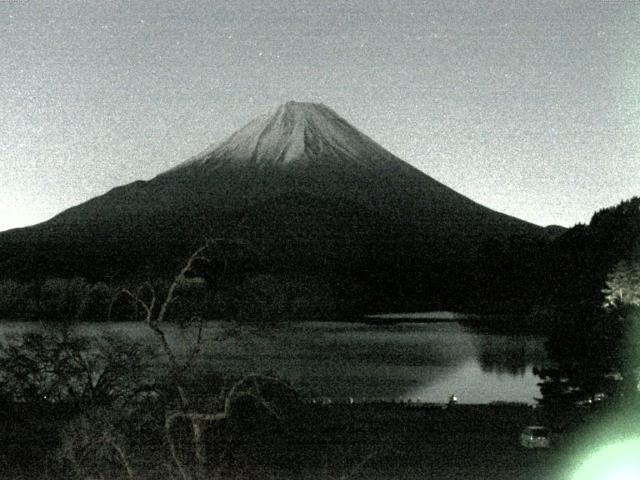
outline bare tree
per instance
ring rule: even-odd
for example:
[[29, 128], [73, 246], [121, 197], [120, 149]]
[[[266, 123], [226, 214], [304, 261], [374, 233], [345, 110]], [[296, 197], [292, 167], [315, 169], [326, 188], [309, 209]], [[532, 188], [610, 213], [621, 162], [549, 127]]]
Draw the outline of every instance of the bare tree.
[[[178, 392], [179, 404], [178, 408], [165, 414], [164, 429], [171, 456], [183, 480], [189, 480], [193, 477], [202, 479], [206, 474], [206, 452], [204, 434], [207, 426], [220, 423], [231, 416], [233, 404], [240, 398], [250, 398], [267, 413], [277, 418], [281, 418], [281, 410], [275, 403], [265, 398], [261, 387], [267, 383], [276, 383], [294, 392], [277, 378], [259, 375], [251, 375], [243, 378], [235, 383], [224, 393], [223, 407], [221, 411], [215, 412], [201, 411], [193, 406], [187, 393], [186, 372], [190, 371], [203, 346], [205, 321], [199, 316], [191, 317], [191, 325], [195, 325], [196, 331], [195, 339], [189, 350], [181, 357], [173, 350], [164, 327], [171, 306], [177, 298], [178, 289], [191, 276], [195, 274], [194, 266], [197, 261], [209, 265], [213, 263], [208, 255], [214, 247], [229, 242], [227, 239], [217, 238], [206, 241], [203, 245], [193, 252], [162, 295], [150, 281], [145, 282], [134, 291], [125, 288], [120, 292], [143, 310], [143, 321], [155, 335], [169, 363], [171, 379]], [[186, 420], [191, 426], [194, 454], [195, 472], [192, 472], [181, 458], [172, 432], [177, 420]]]
[[41, 332], [35, 331], [9, 337], [6, 344], [0, 346], [0, 390], [17, 402], [65, 402], [86, 406], [111, 403], [121, 401], [125, 402], [145, 387], [144, 380], [151, 350], [140, 343], [134, 342], [115, 334], [104, 335], [95, 339], [76, 335], [71, 324], [54, 324], [45, 326]]
[[137, 475], [128, 451], [128, 441], [121, 428], [117, 424], [123, 421], [122, 412], [107, 408], [98, 408], [76, 417], [66, 424], [62, 432], [60, 445], [57, 451], [58, 460], [63, 461], [77, 478], [93, 478], [87, 476], [102, 473], [106, 464], [114, 464], [123, 469], [128, 480], [135, 480]]

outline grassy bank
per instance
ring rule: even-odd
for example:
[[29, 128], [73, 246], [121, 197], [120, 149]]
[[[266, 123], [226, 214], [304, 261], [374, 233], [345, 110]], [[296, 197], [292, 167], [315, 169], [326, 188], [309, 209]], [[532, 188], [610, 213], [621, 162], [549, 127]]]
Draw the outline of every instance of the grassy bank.
[[552, 452], [537, 452], [523, 451], [518, 445], [518, 435], [525, 425], [544, 423], [543, 412], [524, 406], [498, 406], [460, 405], [446, 409], [439, 407], [414, 407], [392, 404], [340, 405], [317, 407], [308, 412], [310, 419], [305, 436], [311, 440], [304, 446], [313, 461], [307, 464], [308, 469], [304, 478], [313, 478], [315, 473], [331, 478], [385, 479], [389, 478], [424, 479], [476, 478], [480, 479], [549, 478]]
[[[221, 478], [328, 480], [343, 479], [528, 479], [566, 479], [577, 462], [599, 444], [611, 439], [612, 429], [602, 430], [601, 423], [618, 424], [618, 436], [624, 438], [638, 433], [636, 417], [632, 423], [618, 411], [596, 414], [586, 410], [550, 413], [544, 409], [517, 405], [459, 405], [445, 409], [438, 406], [376, 403], [327, 405], [303, 404], [285, 425], [268, 418], [250, 406], [216, 430], [207, 431], [209, 469]], [[173, 478], [161, 434], [153, 442], [136, 447], [131, 456], [138, 479]], [[36, 435], [16, 431], [32, 444], [22, 445], [20, 435], [14, 435], [10, 444], [15, 455], [21, 447], [24, 456], [19, 472], [6, 463], [0, 478], [60, 478], [53, 476], [44, 476], [41, 468], [32, 471], [48, 442]], [[547, 424], [560, 432], [553, 447], [547, 450], [526, 450], [519, 446], [519, 434], [526, 425]], [[103, 476], [110, 479], [127, 478], [116, 464]], [[181, 449], [184, 459], [191, 455], [186, 439]], [[28, 428], [28, 422], [22, 421], [22, 428]]]
[[[307, 427], [300, 432], [310, 440], [302, 446], [309, 454], [303, 478], [404, 479], [547, 479], [554, 480], [569, 479], [574, 468], [589, 454], [609, 443], [630, 438], [640, 438], [640, 421], [634, 409], [613, 408], [599, 411], [579, 409], [552, 412], [541, 408], [513, 405], [459, 405], [448, 409], [389, 404], [321, 406], [310, 409]], [[527, 450], [519, 446], [519, 434], [526, 425], [547, 425], [556, 432], [552, 448], [545, 450]]]

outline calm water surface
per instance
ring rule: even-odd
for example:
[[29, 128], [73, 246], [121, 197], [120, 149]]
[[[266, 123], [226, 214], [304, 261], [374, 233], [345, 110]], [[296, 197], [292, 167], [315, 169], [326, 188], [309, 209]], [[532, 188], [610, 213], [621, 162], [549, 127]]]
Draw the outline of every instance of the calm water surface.
[[[373, 325], [354, 323], [314, 322], [287, 325], [261, 333], [246, 328], [228, 336], [229, 325], [215, 322], [208, 324], [205, 332], [207, 340], [199, 361], [201, 368], [237, 375], [252, 373], [272, 373], [286, 378], [307, 398], [329, 398], [337, 402], [351, 398], [355, 401], [383, 399], [408, 401], [443, 402], [454, 392], [463, 403], [482, 403], [494, 401], [524, 402], [531, 403], [539, 396], [538, 379], [532, 372], [533, 366], [545, 363], [544, 338], [535, 336], [515, 336], [480, 333], [453, 322], [429, 323], [400, 323], [392, 325]], [[139, 323], [81, 324], [79, 332], [91, 335], [107, 332], [118, 333], [137, 340], [156, 344], [155, 338], [146, 325]], [[176, 351], [184, 353], [194, 338], [194, 331], [169, 327], [168, 332]], [[10, 322], [0, 326], [0, 336], [36, 328], [38, 324]]]

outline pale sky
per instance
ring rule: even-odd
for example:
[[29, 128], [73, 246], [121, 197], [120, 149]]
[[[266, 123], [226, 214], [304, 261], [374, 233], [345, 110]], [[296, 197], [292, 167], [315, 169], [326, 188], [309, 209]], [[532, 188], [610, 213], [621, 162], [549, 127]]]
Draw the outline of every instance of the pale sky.
[[455, 190], [488, 207], [541, 225], [587, 223], [593, 212], [640, 193], [640, 0], [552, 1], [283, 1], [191, 1], [187, 2], [24, 0], [0, 2], [0, 230], [39, 222], [114, 187], [140, 179], [149, 179], [229, 135], [254, 117], [290, 100], [324, 103], [390, 151]]

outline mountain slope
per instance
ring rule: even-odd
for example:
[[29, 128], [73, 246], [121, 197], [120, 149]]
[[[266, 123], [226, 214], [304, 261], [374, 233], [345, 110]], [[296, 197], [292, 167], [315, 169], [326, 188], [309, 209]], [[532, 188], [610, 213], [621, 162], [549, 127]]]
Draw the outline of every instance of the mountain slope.
[[[187, 252], [209, 235], [216, 235], [241, 223], [244, 233], [260, 253], [260, 269], [358, 277], [358, 281], [382, 290], [392, 284], [401, 290], [404, 286], [422, 296], [424, 288], [439, 289], [456, 281], [443, 280], [465, 270], [481, 243], [488, 238], [512, 235], [544, 235], [544, 229], [486, 208], [452, 190], [394, 156], [324, 105], [290, 102], [257, 119], [213, 147], [149, 181], [139, 181], [115, 189], [63, 212], [44, 224], [0, 234], [0, 267], [4, 276], [81, 275], [92, 278], [127, 277], [151, 270], [156, 275], [168, 274]], [[416, 287], [426, 275], [430, 278], [428, 286]], [[383, 280], [392, 269], [396, 282]]]

